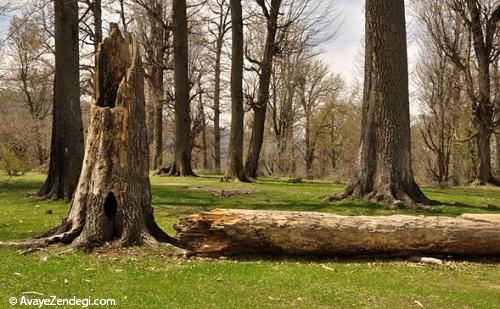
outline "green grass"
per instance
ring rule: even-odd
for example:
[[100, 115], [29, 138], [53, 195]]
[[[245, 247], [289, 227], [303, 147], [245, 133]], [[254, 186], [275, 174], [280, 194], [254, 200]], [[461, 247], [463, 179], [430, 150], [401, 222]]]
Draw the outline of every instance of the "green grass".
[[[24, 256], [15, 250], [2, 248], [0, 252], [0, 308], [9, 308], [8, 298], [30, 291], [62, 297], [116, 298], [119, 308], [357, 308], [420, 308], [419, 302], [426, 308], [500, 308], [500, 268], [495, 261], [471, 262], [455, 261], [439, 267], [413, 264], [400, 260], [324, 259], [251, 257], [225, 260], [172, 260], [150, 250], [132, 249], [129, 254], [98, 252], [87, 254], [77, 252], [59, 255], [54, 252], [45, 252]], [[386, 210], [383, 205], [370, 205], [362, 201], [351, 202], [323, 203], [320, 197], [341, 191], [344, 186], [325, 182], [310, 182], [303, 184], [288, 184], [277, 179], [265, 178], [256, 183], [248, 184], [219, 183], [217, 176], [204, 176], [197, 178], [173, 178], [151, 177], [152, 191], [157, 221], [168, 233], [173, 233], [172, 225], [180, 216], [215, 208], [241, 208], [329, 212], [346, 215], [388, 215], [398, 213], [414, 215], [439, 215], [454, 216], [464, 213], [500, 213], [499, 209], [488, 209], [488, 205], [500, 205], [500, 190], [493, 188], [423, 188], [430, 198], [441, 201], [445, 206], [438, 206], [442, 213], [406, 210]], [[30, 174], [10, 179], [0, 175], [0, 241], [19, 240], [57, 225], [69, 207], [65, 202], [39, 201], [26, 197], [26, 192], [35, 191], [42, 183], [44, 176], [39, 174]], [[222, 198], [214, 196], [210, 190], [228, 188], [259, 190], [255, 193]], [[46, 214], [49, 209], [54, 213]]]

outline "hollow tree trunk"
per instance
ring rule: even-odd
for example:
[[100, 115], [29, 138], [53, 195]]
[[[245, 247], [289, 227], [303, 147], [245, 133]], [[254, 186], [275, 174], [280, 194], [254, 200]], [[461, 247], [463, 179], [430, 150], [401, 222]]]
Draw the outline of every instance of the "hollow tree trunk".
[[177, 0], [173, 2], [174, 63], [174, 75], [175, 97], [174, 109], [175, 111], [175, 139], [174, 160], [169, 173], [174, 176], [195, 176], [191, 163], [191, 122], [189, 92], [188, 59], [188, 32], [187, 27], [186, 4], [186, 0]]
[[232, 36], [231, 78], [231, 124], [229, 148], [228, 158], [229, 158], [226, 176], [239, 181], [248, 182], [248, 178], [246, 177], [243, 162], [243, 148], [244, 126], [243, 91], [243, 66], [244, 60], [243, 43], [243, 25], [241, 0], [230, 0], [231, 12]]
[[441, 217], [421, 217], [400, 215], [388, 216], [341, 216], [330, 214], [311, 212], [265, 211], [251, 210], [218, 209], [183, 218], [175, 227], [180, 246], [199, 255], [231, 255], [255, 253], [294, 255], [346, 255], [350, 256], [371, 254], [404, 256], [418, 254], [435, 254], [469, 256], [491, 255], [496, 256], [500, 255], [500, 215], [481, 215], [465, 214], [457, 218]]
[[136, 245], [172, 240], [155, 224], [151, 202], [150, 185], [148, 175], [148, 149], [146, 132], [143, 75], [143, 69], [138, 46], [129, 33], [123, 37], [116, 24], [111, 23], [109, 36], [101, 43], [97, 57], [96, 84], [96, 97], [91, 107], [86, 151], [81, 176], [69, 213], [60, 226], [46, 235], [44, 241], [48, 244], [59, 242], [70, 243], [76, 247], [87, 249], [104, 244], [109, 241], [117, 240], [121, 246]]
[[245, 164], [245, 171], [247, 176], [253, 178], [257, 178], [258, 168], [260, 155], [263, 143], [267, 105], [269, 101], [269, 91], [271, 78], [273, 67], [273, 59], [276, 52], [276, 43], [277, 21], [282, 0], [272, 0], [270, 11], [267, 21], [267, 32], [263, 58], [260, 64], [259, 89], [257, 103], [253, 108], [254, 116], [252, 128], [251, 138], [249, 142], [249, 148]]
[[55, 62], [54, 95], [52, 131], [49, 169], [47, 178], [37, 194], [45, 198], [70, 200], [74, 193], [80, 173], [84, 154], [84, 140], [80, 104], [79, 63], [78, 17], [78, 6], [77, 1], [54, 0], [55, 26]]
[[426, 203], [430, 202], [415, 183], [411, 165], [411, 154], [408, 80], [405, 11], [403, 0], [366, 0], [364, 97], [363, 102], [360, 148], [354, 174], [345, 192], [335, 198], [359, 198], [367, 195], [371, 202], [386, 201], [390, 203]]

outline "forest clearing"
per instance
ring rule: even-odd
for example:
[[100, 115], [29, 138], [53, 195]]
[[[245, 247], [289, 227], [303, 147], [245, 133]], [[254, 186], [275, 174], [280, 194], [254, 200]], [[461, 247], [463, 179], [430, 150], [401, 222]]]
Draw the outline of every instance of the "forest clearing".
[[0, 308], [23, 306], [161, 308], [500, 308], [500, 5], [500, 0], [18, 0], [0, 0]]

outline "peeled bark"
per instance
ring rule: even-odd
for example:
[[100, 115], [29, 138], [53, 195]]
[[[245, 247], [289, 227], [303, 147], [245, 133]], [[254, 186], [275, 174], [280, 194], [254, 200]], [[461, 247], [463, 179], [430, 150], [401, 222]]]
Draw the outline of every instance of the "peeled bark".
[[360, 198], [366, 196], [373, 202], [406, 203], [430, 203], [429, 199], [425, 196], [414, 181], [411, 163], [411, 152], [407, 52], [405, 13], [404, 0], [366, 0], [365, 58], [364, 98], [363, 103], [360, 146], [357, 163], [350, 183], [343, 194], [329, 199]]
[[186, 0], [177, 0], [173, 2], [174, 63], [174, 75], [175, 97], [174, 107], [175, 113], [175, 139], [174, 162], [171, 167], [170, 175], [177, 176], [196, 176], [192, 170], [191, 157], [191, 121], [189, 91], [188, 60], [188, 37], [186, 7]]
[[100, 44], [97, 58], [96, 81], [96, 96], [91, 107], [85, 157], [79, 183], [69, 212], [59, 227], [48, 233], [42, 241], [48, 244], [60, 242], [87, 249], [101, 245], [109, 241], [117, 240], [121, 246], [173, 241], [170, 237], [161, 230], [154, 221], [148, 173], [148, 149], [145, 120], [143, 69], [138, 45], [127, 32], [123, 37], [116, 24], [111, 23], [109, 36]]
[[428, 254], [470, 256], [500, 256], [500, 215], [485, 215], [465, 214], [457, 218], [441, 217], [421, 217], [400, 215], [388, 216], [341, 216], [330, 214], [311, 212], [291, 212], [221, 209], [182, 218], [175, 227], [180, 245], [198, 255], [207, 256], [249, 254], [318, 255], [322, 256], [387, 255], [404, 256], [422, 254]]
[[80, 104], [79, 62], [78, 17], [78, 5], [76, 1], [54, 0], [55, 26], [55, 66], [53, 120], [52, 127], [51, 147], [49, 169], [47, 178], [37, 194], [45, 198], [70, 200], [74, 193], [81, 170], [84, 151], [84, 140]]
[[248, 178], [246, 177], [243, 162], [243, 148], [244, 126], [243, 91], [243, 66], [244, 62], [243, 53], [243, 25], [241, 0], [230, 0], [231, 11], [232, 35], [231, 79], [231, 124], [229, 148], [228, 159], [229, 157], [228, 168], [225, 178], [233, 178], [239, 181], [248, 182]]

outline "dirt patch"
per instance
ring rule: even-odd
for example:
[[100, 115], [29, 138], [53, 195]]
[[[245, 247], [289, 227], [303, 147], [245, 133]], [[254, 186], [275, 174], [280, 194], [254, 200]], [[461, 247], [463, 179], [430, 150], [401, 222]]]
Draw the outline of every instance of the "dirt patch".
[[165, 186], [172, 186], [177, 187], [186, 188], [186, 189], [190, 187], [192, 185], [185, 183], [162, 183], [158, 185]]
[[160, 186], [168, 186], [195, 191], [207, 192], [212, 193], [213, 196], [226, 198], [227, 197], [242, 195], [248, 195], [262, 192], [262, 190], [246, 189], [224, 189], [205, 187], [199, 186], [195, 186], [185, 183], [161, 183]]
[[217, 197], [222, 197], [224, 198], [233, 196], [244, 195], [248, 195], [262, 192], [262, 190], [242, 189], [221, 189], [202, 187], [191, 187], [188, 189], [198, 191], [209, 192], [213, 195]]

